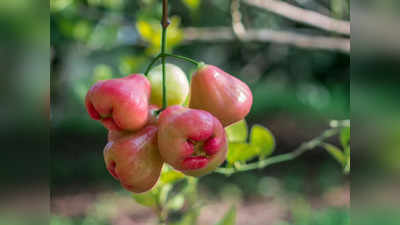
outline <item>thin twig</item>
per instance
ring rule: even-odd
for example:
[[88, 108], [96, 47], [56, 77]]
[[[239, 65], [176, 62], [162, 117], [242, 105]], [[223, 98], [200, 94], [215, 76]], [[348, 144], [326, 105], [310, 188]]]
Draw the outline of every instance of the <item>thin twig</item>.
[[240, 0], [231, 0], [231, 7], [232, 25], [233, 31], [236, 36], [240, 39], [245, 36], [246, 32], [246, 30], [243, 23], [242, 22], [242, 15], [240, 11]]
[[275, 0], [244, 0], [244, 2], [250, 5], [258, 7], [269, 11], [285, 17], [292, 20], [313, 26], [318, 28], [337, 33], [348, 35], [350, 35], [350, 23], [346, 21], [335, 19], [310, 10], [303, 9], [281, 1]]
[[148, 76], [148, 72], [149, 73], [151, 69], [158, 60], [164, 55], [161, 54], [159, 54], [154, 58], [153, 59], [149, 65], [148, 65], [144, 74], [146, 75], [144, 76]]
[[234, 168], [219, 168], [214, 172], [229, 175], [238, 172], [247, 171], [257, 169], [261, 169], [274, 164], [294, 159], [301, 155], [305, 152], [313, 149], [321, 144], [325, 140], [335, 135], [337, 135], [340, 129], [338, 128], [333, 128], [323, 132], [321, 135], [309, 141], [304, 143], [292, 152], [275, 156], [256, 162], [243, 165], [240, 164]]
[[[346, 53], [350, 53], [350, 39], [346, 38], [319, 36], [300, 34], [295, 32], [285, 31], [280, 31], [268, 29], [248, 29], [241, 40], [245, 42], [263, 42], [261, 43], [269, 42], [273, 43], [286, 44], [302, 48], [338, 51]], [[230, 27], [197, 28], [183, 28], [184, 36], [184, 40], [183, 44], [194, 42], [224, 42], [237, 40]]]
[[167, 95], [166, 78], [166, 62], [165, 57], [166, 59], [165, 52], [166, 54], [167, 36], [167, 29], [169, 24], [168, 15], [168, 0], [163, 0], [163, 10], [162, 23], [161, 21], [162, 27], [162, 34], [161, 47], [162, 75], [162, 91], [163, 95], [162, 102], [162, 110], [166, 108], [167, 106], [167, 98], [166, 93]]
[[162, 23], [161, 23], [163, 28], [166, 29], [169, 25], [170, 23], [168, 17], [168, 0], [163, 0], [163, 10], [162, 19]]

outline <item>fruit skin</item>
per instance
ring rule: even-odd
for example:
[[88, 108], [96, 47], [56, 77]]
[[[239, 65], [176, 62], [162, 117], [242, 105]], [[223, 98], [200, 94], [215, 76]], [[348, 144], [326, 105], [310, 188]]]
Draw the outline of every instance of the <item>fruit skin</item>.
[[[149, 105], [148, 112], [149, 112], [148, 117], [147, 125], [155, 125], [155, 127], [158, 123], [158, 118], [156, 114], [156, 111], [160, 110], [158, 109], [160, 108], [154, 105]], [[122, 130], [109, 130], [108, 133], [108, 138], [107, 136], [108, 141], [113, 141], [118, 139], [124, 136], [130, 135], [131, 134], [135, 132], [133, 132]]]
[[150, 83], [146, 77], [140, 74], [133, 74], [123, 78], [100, 81], [91, 87], [86, 96], [85, 103], [89, 115], [95, 120], [99, 120], [104, 126], [110, 130], [124, 130], [135, 131], [140, 129], [145, 126], [148, 118], [148, 105], [151, 88]]
[[108, 142], [104, 149], [104, 158], [107, 169], [114, 178], [120, 181], [121, 185], [128, 190], [135, 193], [141, 193], [150, 190], [157, 182], [160, 176], [163, 162], [158, 150], [157, 139], [157, 127], [153, 125], [149, 125], [138, 132], [125, 135], [123, 135]]
[[246, 84], [240, 80], [234, 77], [215, 66], [209, 65], [201, 66], [192, 77], [191, 86], [191, 97], [189, 107], [208, 111], [220, 120], [224, 127], [241, 120], [248, 114], [251, 108], [253, 100], [252, 92]]
[[[166, 76], [167, 98], [167, 106], [176, 105], [180, 105], [184, 103], [189, 93], [189, 83], [187, 79], [186, 75], [181, 68], [173, 64], [168, 64], [167, 62], [166, 67]], [[148, 75], [152, 88], [151, 96], [150, 99], [150, 103], [158, 106], [162, 107], [163, 92], [162, 91], [162, 65], [159, 65], [151, 70]]]
[[157, 111], [161, 109], [158, 106], [154, 105], [149, 105], [148, 112], [148, 120], [147, 124], [151, 124], [156, 125], [158, 124], [158, 118]]
[[225, 131], [222, 125], [216, 118], [206, 111], [191, 109], [180, 106], [170, 106], [163, 111], [159, 117], [159, 125], [158, 140], [160, 153], [163, 159], [174, 168], [190, 176], [201, 176], [210, 172], [223, 163], [226, 158], [227, 150], [227, 141]]

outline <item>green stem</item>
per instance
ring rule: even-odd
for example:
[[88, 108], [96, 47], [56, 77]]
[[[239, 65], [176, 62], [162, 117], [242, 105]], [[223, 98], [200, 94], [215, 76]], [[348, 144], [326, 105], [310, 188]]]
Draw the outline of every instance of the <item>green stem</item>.
[[166, 95], [167, 91], [166, 84], [166, 70], [165, 66], [166, 62], [165, 57], [166, 59], [165, 52], [166, 54], [167, 37], [166, 39], [167, 33], [167, 29], [169, 24], [168, 17], [168, 0], [163, 0], [163, 14], [161, 23], [162, 25], [162, 37], [161, 50], [162, 70], [162, 87], [163, 99], [162, 110], [166, 108], [167, 106], [167, 99]]
[[334, 128], [325, 131], [319, 136], [309, 141], [304, 143], [292, 152], [271, 157], [261, 161], [256, 162], [243, 165], [240, 164], [234, 168], [218, 168], [215, 172], [227, 175], [231, 175], [237, 172], [247, 171], [257, 169], [261, 169], [274, 164], [287, 161], [292, 160], [303, 154], [305, 152], [309, 150], [313, 149], [319, 145], [325, 140], [339, 133], [339, 128]]
[[199, 62], [190, 58], [183, 56], [173, 54], [169, 54], [167, 53], [163, 55], [166, 55], [164, 56], [172, 57], [183, 60], [187, 61], [197, 66], [198, 66], [202, 63], [200, 62]]
[[197, 61], [193, 59], [183, 56], [172, 54], [167, 53], [161, 54], [161, 53], [156, 56], [156, 57], [152, 59], [151, 63], [148, 65], [144, 74], [147, 76], [151, 69], [158, 60], [163, 57], [172, 57], [186, 61], [191, 63], [197, 66], [199, 66], [203, 63], [198, 61]]
[[156, 56], [151, 62], [146, 69], [145, 74], [145, 76], [148, 76], [148, 74], [153, 66], [162, 56], [162, 54], [160, 54]]
[[165, 109], [167, 106], [167, 100], [166, 95], [167, 91], [166, 84], [166, 63], [165, 56], [166, 40], [166, 36], [167, 28], [165, 27], [162, 32], [162, 46], [161, 50], [162, 70], [162, 84], [163, 102], [162, 109]]

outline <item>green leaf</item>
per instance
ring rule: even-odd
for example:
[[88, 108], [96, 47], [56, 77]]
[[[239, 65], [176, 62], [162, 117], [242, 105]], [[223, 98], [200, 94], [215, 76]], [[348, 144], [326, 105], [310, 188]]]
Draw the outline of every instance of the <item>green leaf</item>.
[[195, 225], [197, 224], [197, 220], [199, 213], [197, 208], [195, 208], [184, 214], [181, 220], [176, 223], [172, 224], [175, 225]]
[[349, 173], [351, 168], [350, 169], [351, 165], [351, 152], [350, 145], [349, 145], [344, 148], [344, 153], [346, 158], [345, 167], [344, 165], [344, 170], [345, 174], [348, 174]]
[[168, 195], [172, 189], [174, 187], [170, 184], [164, 184], [159, 186], [160, 190], [159, 199], [160, 205], [164, 205], [167, 201]]
[[183, 0], [183, 2], [189, 9], [194, 10], [198, 9], [201, 3], [201, 0]]
[[228, 139], [229, 142], [244, 142], [247, 140], [248, 132], [247, 124], [245, 120], [241, 120], [241, 121], [235, 123], [225, 128], [225, 129]]
[[351, 162], [350, 158], [351, 157], [347, 158], [346, 163], [344, 167], [344, 173], [347, 174], [350, 172], [351, 168]]
[[345, 148], [350, 144], [351, 131], [350, 133], [350, 127], [345, 127], [341, 129], [340, 134], [340, 141], [344, 149]]
[[111, 67], [107, 65], [103, 64], [98, 64], [100, 65], [96, 65], [94, 69], [93, 76], [92, 84], [93, 84], [99, 81], [104, 80], [112, 79], [112, 75], [113, 73]]
[[245, 162], [257, 156], [258, 154], [258, 148], [255, 146], [245, 143], [238, 143], [232, 142], [228, 144], [228, 151], [227, 160], [230, 164], [234, 164], [236, 162]]
[[221, 220], [217, 223], [214, 225], [235, 225], [236, 217], [236, 207], [234, 206], [233, 205], [230, 209]]
[[185, 176], [183, 173], [182, 173], [176, 170], [175, 170], [169, 166], [168, 165], [164, 165], [160, 179], [161, 183], [166, 184], [170, 183], [174, 183], [186, 177]]
[[254, 125], [251, 130], [250, 138], [250, 142], [252, 146], [257, 146], [261, 158], [267, 157], [267, 156], [271, 155], [275, 148], [275, 139], [272, 133], [266, 128], [262, 126], [258, 125]]
[[340, 164], [344, 166], [346, 163], [346, 157], [345, 155], [340, 149], [333, 145], [325, 143], [324, 144], [323, 142], [322, 147], [324, 147], [326, 151], [330, 153]]
[[139, 194], [133, 194], [132, 196], [135, 201], [140, 204], [144, 206], [151, 207], [156, 207], [158, 200], [160, 192], [158, 188], [153, 188], [153, 189], [147, 192]]
[[184, 195], [181, 193], [174, 196], [170, 199], [167, 202], [166, 207], [171, 210], [177, 211], [181, 209], [184, 205], [185, 199]]

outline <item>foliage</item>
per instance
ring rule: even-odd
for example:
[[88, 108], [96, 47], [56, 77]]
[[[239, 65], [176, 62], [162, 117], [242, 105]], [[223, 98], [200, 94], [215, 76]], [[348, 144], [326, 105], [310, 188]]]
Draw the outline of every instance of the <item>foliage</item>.
[[249, 142], [247, 142], [248, 136], [247, 124], [245, 120], [242, 120], [226, 128], [226, 131], [229, 142], [227, 161], [231, 166], [237, 163], [244, 163], [256, 157], [263, 159], [268, 156], [272, 153], [275, 147], [275, 140], [271, 132], [266, 128], [262, 126], [258, 125], [254, 125], [251, 129]]

